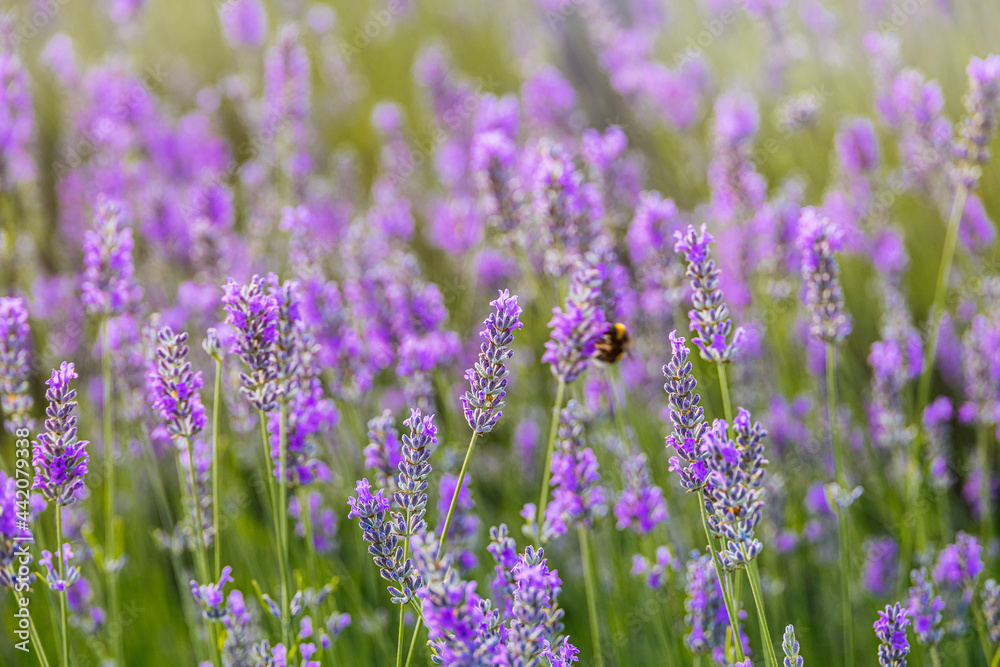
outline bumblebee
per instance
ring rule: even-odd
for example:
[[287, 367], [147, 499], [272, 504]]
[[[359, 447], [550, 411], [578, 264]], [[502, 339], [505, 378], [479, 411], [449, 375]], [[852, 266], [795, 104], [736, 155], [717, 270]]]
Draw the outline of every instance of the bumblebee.
[[605, 334], [601, 340], [597, 343], [595, 352], [593, 358], [597, 361], [606, 364], [613, 364], [619, 361], [627, 354], [632, 341], [627, 328], [623, 323], [615, 323]]

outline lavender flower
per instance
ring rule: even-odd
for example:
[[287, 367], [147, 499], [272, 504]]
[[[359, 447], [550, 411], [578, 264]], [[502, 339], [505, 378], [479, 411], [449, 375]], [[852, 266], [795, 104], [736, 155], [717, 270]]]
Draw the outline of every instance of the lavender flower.
[[984, 563], [982, 559], [982, 547], [976, 537], [960, 531], [956, 536], [955, 543], [947, 546], [941, 550], [932, 573], [934, 583], [946, 598], [949, 611], [956, 621], [950, 632], [956, 632], [962, 629], [961, 617], [971, 602], [977, 579], [984, 569]]
[[561, 636], [563, 611], [557, 607], [558, 594], [561, 590], [561, 581], [557, 572], [548, 568], [543, 550], [528, 546], [513, 569], [514, 595], [506, 636], [505, 651], [499, 664], [508, 667], [516, 667], [542, 664], [541, 659], [547, 653], [564, 656], [563, 646], [569, 646], [568, 639]]
[[897, 575], [898, 549], [895, 541], [890, 537], [881, 538], [866, 538], [863, 547], [865, 554], [865, 560], [862, 577], [866, 587], [872, 595], [881, 596], [889, 593]]
[[804, 663], [803, 658], [799, 656], [800, 645], [796, 639], [794, 625], [787, 625], [785, 631], [783, 638], [782, 647], [786, 657], [783, 662], [783, 667], [803, 667]]
[[[45, 568], [45, 580], [51, 591], [58, 592], [68, 592], [80, 579], [80, 569], [68, 563], [74, 556], [70, 543], [64, 543], [58, 553], [54, 554], [47, 550], [42, 550], [42, 556], [39, 560], [39, 565]], [[53, 557], [61, 561], [61, 568], [53, 564]], [[62, 568], [63, 574], [58, 574]]]
[[842, 249], [842, 232], [826, 218], [822, 216], [812, 207], [805, 207], [802, 212], [796, 244], [802, 256], [802, 275], [807, 287], [806, 303], [812, 316], [810, 331], [815, 338], [827, 342], [839, 343], [848, 336], [851, 330], [850, 320], [844, 312], [844, 302], [839, 280], [839, 267], [833, 253]]
[[348, 499], [351, 510], [348, 518], [359, 518], [365, 541], [369, 543], [368, 549], [380, 571], [381, 576], [390, 583], [388, 589], [392, 597], [393, 604], [405, 605], [410, 602], [423, 583], [421, 576], [414, 569], [410, 557], [404, 560], [403, 547], [399, 542], [397, 524], [388, 514], [391, 502], [385, 498], [382, 490], [373, 496], [368, 479], [360, 479], [356, 485], [356, 496]]
[[725, 567], [730, 570], [744, 566], [758, 555], [764, 546], [755, 538], [754, 531], [762, 516], [764, 492], [763, 483], [767, 461], [763, 455], [763, 441], [767, 434], [758, 422], [751, 425], [749, 412], [739, 407], [739, 415], [734, 421], [733, 430], [736, 435], [735, 442], [728, 437], [728, 424], [723, 420], [717, 420], [705, 434], [706, 462], [709, 472], [705, 489], [705, 504], [709, 514], [709, 527], [715, 535], [723, 539], [724, 545], [719, 555]]
[[701, 396], [695, 392], [697, 382], [692, 373], [692, 363], [688, 360], [689, 352], [684, 339], [676, 336], [676, 330], [669, 334], [672, 350], [671, 362], [663, 367], [663, 373], [667, 380], [663, 387], [667, 395], [670, 420], [675, 431], [666, 438], [666, 446], [678, 455], [670, 457], [670, 470], [675, 471], [679, 474], [682, 487], [689, 492], [699, 491], [704, 487], [707, 471], [702, 441], [706, 427], [703, 408], [699, 405]]
[[241, 286], [231, 278], [225, 286], [222, 300], [226, 311], [226, 323], [234, 327], [236, 331], [236, 347], [243, 362], [248, 370], [240, 375], [242, 386], [241, 391], [259, 411], [271, 411], [276, 404], [276, 381], [277, 373], [272, 359], [277, 331], [277, 303], [275, 298], [265, 290], [265, 279], [255, 275], [250, 283]]
[[[719, 285], [721, 272], [709, 255], [709, 245], [715, 238], [706, 231], [706, 225], [702, 225], [699, 233], [689, 224], [686, 233], [675, 232], [675, 252], [683, 253], [688, 264], [686, 274], [691, 284], [693, 309], [688, 312], [691, 331], [696, 334], [695, 344], [699, 347], [703, 359], [713, 362], [733, 362], [745, 335], [743, 328], [738, 328], [733, 332], [728, 308]], [[732, 341], [727, 340], [732, 332]]]
[[267, 36], [267, 14], [260, 0], [231, 0], [219, 6], [220, 19], [227, 42], [234, 46], [257, 48], [262, 46]]
[[221, 572], [219, 581], [211, 583], [200, 585], [194, 580], [189, 581], [195, 603], [199, 606], [205, 618], [214, 621], [218, 621], [224, 617], [227, 611], [223, 604], [224, 600], [223, 589], [226, 583], [233, 583], [231, 575], [232, 570], [231, 566], [225, 566]]
[[984, 315], [976, 315], [962, 341], [962, 369], [965, 381], [965, 393], [967, 401], [960, 409], [959, 414], [963, 421], [985, 426], [994, 426], [1000, 419], [1000, 341], [1000, 329], [994, 321]]
[[522, 310], [517, 304], [517, 296], [511, 297], [508, 290], [502, 290], [491, 304], [496, 310], [484, 321], [485, 327], [480, 335], [487, 340], [481, 344], [479, 358], [475, 366], [466, 371], [465, 378], [469, 381], [471, 389], [460, 398], [468, 424], [478, 434], [490, 433], [499, 419], [506, 404], [504, 400], [509, 376], [506, 362], [513, 354], [510, 346], [513, 340], [513, 331], [522, 328], [520, 317]]
[[685, 643], [695, 656], [712, 653], [724, 659], [727, 632], [729, 628], [729, 621], [723, 597], [711, 556], [707, 554], [700, 556], [696, 550], [687, 563], [687, 576], [685, 606], [685, 622], [690, 631], [684, 638]]
[[553, 309], [554, 316], [549, 323], [553, 336], [545, 345], [546, 351], [542, 358], [543, 362], [551, 364], [553, 374], [564, 383], [571, 383], [584, 371], [595, 353], [597, 344], [608, 330], [608, 323], [605, 318], [604, 311], [600, 308], [602, 277], [597, 269], [581, 264], [573, 275], [564, 309]]
[[[404, 523], [404, 535], [412, 536], [426, 532], [426, 523], [424, 519], [427, 501], [428, 478], [431, 471], [429, 460], [431, 452], [437, 442], [437, 430], [433, 415], [422, 415], [420, 409], [415, 409], [404, 423], [411, 432], [402, 438], [402, 459], [397, 465], [399, 469], [397, 487], [394, 497], [395, 502], [407, 515], [408, 519]], [[450, 493], [441, 492], [443, 496], [451, 497]]]
[[558, 428], [556, 449], [553, 455], [551, 472], [552, 500], [546, 508], [542, 532], [546, 539], [565, 534], [570, 527], [590, 527], [594, 519], [602, 517], [607, 511], [604, 489], [600, 485], [600, 478], [596, 457], [592, 449], [584, 446], [581, 407], [575, 400], [571, 400], [561, 412]]
[[[35, 125], [31, 96], [28, 83], [28, 73], [21, 60], [14, 51], [4, 44], [0, 48], [0, 191], [0, 193], [11, 191], [17, 184], [34, 180], [35, 168], [31, 146]], [[0, 26], [1, 38], [7, 42], [6, 26]]]
[[879, 611], [879, 618], [873, 626], [876, 634], [881, 643], [878, 649], [878, 659], [881, 667], [906, 667], [906, 657], [909, 652], [910, 648], [906, 635], [906, 628], [910, 623], [906, 609], [897, 603], [893, 605], [887, 605], [884, 611]]
[[33, 403], [28, 381], [31, 370], [30, 333], [28, 322], [28, 311], [22, 298], [18, 297], [0, 297], [0, 408], [3, 412], [5, 429], [10, 433], [14, 434], [20, 429], [34, 430], [35, 421], [30, 415]]
[[997, 115], [1000, 110], [1000, 55], [990, 55], [986, 59], [972, 58], [968, 67], [969, 88], [965, 98], [966, 114], [959, 129], [959, 139], [956, 146], [956, 154], [958, 165], [957, 178], [970, 190], [977, 186], [983, 165], [987, 163], [990, 157], [988, 148], [991, 142], [997, 121]]
[[450, 570], [441, 582], [433, 582], [420, 590], [419, 596], [423, 604], [423, 617], [428, 629], [429, 643], [432, 649], [434, 664], [449, 665], [461, 665], [467, 667], [487, 667], [493, 664], [495, 646], [481, 642], [480, 631], [485, 621], [481, 599], [476, 592], [476, 583], [462, 581], [454, 570]]
[[926, 645], [935, 645], [942, 639], [942, 610], [945, 604], [940, 596], [935, 596], [932, 583], [928, 580], [926, 568], [911, 570], [911, 579], [912, 585], [909, 591], [908, 613], [913, 619], [914, 630], [919, 640]]
[[395, 475], [402, 460], [399, 438], [399, 434], [395, 427], [395, 419], [391, 411], [387, 409], [380, 416], [372, 418], [368, 423], [368, 432], [369, 444], [364, 448], [365, 467], [374, 470], [376, 482], [379, 487], [386, 488], [391, 493], [395, 491]]
[[189, 348], [187, 344], [188, 336], [186, 332], [175, 334], [170, 327], [164, 327], [157, 333], [158, 345], [156, 351], [155, 367], [150, 370], [150, 401], [154, 409], [165, 423], [167, 431], [173, 438], [182, 438], [188, 443], [205, 428], [206, 418], [199, 391], [203, 385], [201, 372], [193, 372], [188, 358]]
[[89, 442], [77, 440], [76, 417], [74, 413], [76, 406], [76, 390], [69, 387], [70, 380], [78, 378], [73, 363], [63, 362], [58, 370], [53, 370], [47, 384], [46, 399], [49, 404], [46, 410], [45, 430], [34, 443], [33, 464], [35, 471], [34, 489], [39, 490], [46, 499], [60, 506], [74, 503], [76, 492], [83, 487], [89, 457], [85, 449]]
[[624, 462], [622, 475], [626, 485], [614, 509], [618, 530], [631, 529], [641, 536], [648, 534], [659, 524], [667, 520], [667, 509], [661, 488], [653, 484], [648, 468], [645, 454], [638, 454], [629, 458]]
[[108, 316], [122, 313], [132, 304], [141, 299], [142, 291], [135, 282], [132, 254], [133, 247], [132, 230], [121, 225], [122, 207], [118, 201], [103, 198], [94, 223], [95, 228], [86, 232], [84, 239], [84, 271], [82, 283], [82, 300], [87, 312], [93, 315]]

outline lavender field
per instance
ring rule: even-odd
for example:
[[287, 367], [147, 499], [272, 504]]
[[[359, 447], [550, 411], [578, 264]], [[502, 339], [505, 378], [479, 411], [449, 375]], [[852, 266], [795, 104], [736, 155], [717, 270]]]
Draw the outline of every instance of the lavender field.
[[140, 0], [0, 0], [0, 591], [0, 665], [49, 667], [658, 666], [673, 667], [999, 667], [1000, 655], [1000, 247], [995, 220], [1000, 220], [1000, 5], [994, 0]]

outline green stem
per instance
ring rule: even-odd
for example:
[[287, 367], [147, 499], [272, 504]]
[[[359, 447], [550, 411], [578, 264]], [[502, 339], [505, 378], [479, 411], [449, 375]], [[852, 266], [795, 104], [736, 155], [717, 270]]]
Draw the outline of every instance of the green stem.
[[222, 364], [221, 357], [216, 362], [216, 374], [213, 393], [212, 444], [212, 500], [213, 522], [215, 529], [214, 560], [214, 578], [218, 578], [221, 574], [221, 539], [219, 497], [219, 422]]
[[402, 654], [404, 639], [404, 619], [405, 605], [400, 604], [399, 617], [399, 622], [396, 659], [396, 667], [401, 667], [402, 663]]
[[[979, 602], [973, 602], [972, 606], [977, 632], [984, 657], [988, 662], [990, 659], [990, 644], [989, 635], [986, 626], [985, 619]], [[996, 664], [996, 658], [994, 655], [993, 663]]]
[[[68, 667], [69, 663], [68, 635], [67, 622], [67, 593], [65, 588], [59, 592], [62, 659], [62, 667]], [[56, 551], [58, 555], [60, 580], [65, 582], [65, 565], [63, 556], [62, 539], [62, 527], [61, 506], [57, 503], [55, 507]]]
[[724, 363], [718, 362], [717, 366], [725, 418], [732, 428], [733, 418], [730, 395], [728, 384], [727, 372]]
[[939, 653], [936, 645], [932, 645], [930, 648], [930, 654], [931, 660], [933, 667], [941, 667], [941, 663]]
[[266, 415], [265, 411], [259, 410], [258, 415], [260, 425], [262, 441], [264, 453], [266, 475], [269, 500], [269, 507], [274, 523], [276, 534], [277, 532], [277, 524], [275, 517], [276, 500], [275, 500], [273, 464], [270, 449], [269, 437], [267, 428]]
[[452, 519], [467, 472], [468, 465], [475, 447], [478, 437], [478, 432], [474, 432], [470, 440], [457, 481], [457, 483], [442, 530], [437, 551], [436, 560], [440, 561], [444, 553], [445, 546]]
[[[193, 448], [188, 438], [184, 438], [185, 447], [188, 455], [188, 477], [187, 482], [191, 490], [192, 510], [195, 518], [196, 540], [196, 552], [200, 577], [202, 581], [208, 583], [209, 577], [207, 556], [204, 537], [204, 527], [201, 514], [200, 496], [198, 491], [195, 473], [195, 465], [193, 455]], [[221, 661], [215, 636], [214, 622], [207, 621], [210, 639], [210, 652], [213, 663], [216, 667], [220, 667]]]
[[[849, 516], [847, 507], [838, 507], [839, 555], [841, 574], [841, 584], [843, 635], [845, 659], [845, 667], [853, 667], [854, 663], [852, 603], [850, 595], [849, 546]], [[834, 452], [835, 472], [837, 483], [843, 494], [849, 493], [844, 468], [844, 455], [838, 434], [836, 400], [836, 350], [832, 342], [827, 342], [826, 350], [827, 409], [832, 445]]]
[[578, 526], [578, 532], [583, 570], [585, 589], [587, 600], [594, 656], [594, 664], [598, 667], [603, 667], [604, 661], [601, 649], [600, 630], [597, 607], [596, 594], [588, 534], [585, 526]]
[[422, 624], [422, 619], [418, 619], [411, 640], [404, 667], [410, 667], [411, 661], [413, 657], [416, 643]]
[[734, 648], [739, 662], [745, 660], [739, 629], [738, 609], [735, 605], [726, 583], [724, 572], [710, 533], [703, 491], [699, 489], [698, 494], [699, 507], [701, 511], [702, 523], [718, 580], [722, 589], [724, 601], [729, 619]]
[[758, 614], [761, 634], [765, 649], [765, 657], [768, 663], [772, 667], [781, 667], [777, 659], [769, 630], [764, 606], [764, 602], [758, 566], [755, 558], [750, 564], [747, 570], [749, 580]]
[[542, 527], [548, 500], [551, 469], [551, 464], [554, 452], [560, 416], [566, 388], [565, 379], [559, 377], [555, 401], [553, 405], [543, 476], [542, 487], [536, 517], [536, 521], [538, 529], [537, 542], [542, 544]]
[[[103, 409], [103, 433], [105, 453], [105, 529], [106, 535], [104, 560], [108, 592], [109, 614], [109, 624], [121, 628], [118, 595], [117, 546], [114, 504], [115, 500], [115, 476], [113, 434], [113, 401], [111, 358], [108, 323], [109, 318], [105, 316], [101, 322], [102, 348]], [[122, 642], [122, 632], [118, 632], [111, 641], [116, 665], [124, 665]]]
[[277, 515], [279, 534], [282, 569], [281, 575], [282, 617], [282, 633], [284, 644], [291, 652], [294, 648], [290, 642], [291, 635], [290, 628], [289, 588], [288, 584], [289, 570], [289, 555], [287, 525], [287, 499], [286, 460], [287, 438], [286, 429], [287, 403], [283, 400], [279, 400], [279, 457], [278, 500]]
[[998, 667], [1000, 664], [1000, 647], [999, 645], [990, 663], [990, 667]]
[[[51, 667], [44, 649], [43, 644], [40, 640], [38, 632], [33, 619], [29, 612], [28, 617], [28, 623], [29, 635], [36, 650], [39, 662], [42, 667]], [[19, 608], [23, 609], [27, 607], [21, 604], [22, 594], [16, 587], [13, 589], [15, 598], [18, 602]]]

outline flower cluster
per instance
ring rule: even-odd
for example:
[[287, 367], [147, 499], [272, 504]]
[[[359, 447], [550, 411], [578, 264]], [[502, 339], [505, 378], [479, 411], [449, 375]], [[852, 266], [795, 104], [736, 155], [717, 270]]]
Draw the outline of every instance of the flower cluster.
[[764, 545], [755, 538], [754, 530], [761, 520], [764, 503], [764, 478], [767, 461], [764, 457], [763, 441], [767, 434], [758, 422], [751, 424], [749, 412], [741, 407], [733, 425], [735, 440], [730, 439], [728, 434], [729, 426], [724, 420], [717, 420], [705, 434], [706, 465], [709, 471], [705, 491], [705, 505], [709, 515], [709, 526], [715, 535], [723, 539], [725, 545], [719, 555], [728, 570], [744, 566], [759, 554]]
[[935, 645], [942, 639], [942, 614], [945, 604], [940, 596], [935, 596], [933, 585], [928, 579], [926, 568], [911, 571], [911, 581], [912, 585], [909, 592], [908, 614], [912, 617], [914, 630], [918, 638], [923, 644]]
[[460, 397], [468, 425], [478, 434], [490, 433], [499, 419], [506, 404], [505, 399], [509, 373], [505, 362], [514, 354], [510, 347], [513, 340], [513, 331], [522, 328], [520, 317], [522, 310], [517, 303], [517, 296], [511, 296], [508, 290], [501, 290], [498, 298], [490, 303], [495, 309], [484, 322], [485, 326], [480, 335], [485, 340], [480, 347], [479, 359], [473, 368], [467, 370], [464, 377], [470, 382], [470, 390]]
[[741, 327], [733, 332], [729, 311], [719, 284], [721, 272], [709, 254], [709, 245], [715, 238], [707, 232], [706, 225], [702, 225], [699, 232], [690, 224], [685, 233], [675, 232], [675, 252], [683, 254], [687, 263], [686, 274], [691, 284], [693, 309], [688, 312], [691, 331], [696, 334], [695, 343], [699, 348], [704, 359], [713, 362], [733, 362], [746, 335]]
[[63, 362], [59, 369], [53, 370], [47, 385], [46, 398], [48, 405], [46, 412], [45, 430], [34, 443], [33, 463], [35, 470], [34, 489], [39, 490], [44, 497], [60, 506], [74, 503], [77, 493], [83, 486], [89, 458], [85, 448], [90, 442], [77, 440], [76, 414], [76, 390], [70, 387], [70, 382], [78, 377], [73, 363]]
[[641, 536], [649, 534], [657, 525], [667, 520], [667, 507], [661, 488], [652, 483], [645, 454], [638, 454], [627, 459], [622, 465], [622, 475], [625, 486], [614, 509], [618, 530], [631, 529]]
[[798, 641], [796, 640], [794, 626], [788, 625], [785, 630], [783, 638], [782, 647], [786, 657], [783, 662], [783, 667], [803, 667], [804, 663], [804, 659], [799, 654], [800, 646]]
[[403, 435], [401, 461], [397, 464], [399, 472], [397, 485], [398, 489], [394, 494], [394, 502], [408, 517], [403, 526], [403, 535], [412, 536], [426, 532], [426, 523], [424, 519], [427, 501], [428, 478], [431, 471], [429, 460], [430, 455], [437, 442], [437, 430], [433, 415], [422, 415], [420, 409], [413, 409], [409, 418], [404, 423], [409, 429], [409, 434]]
[[894, 605], [887, 605], [884, 611], [879, 611], [879, 618], [874, 625], [875, 633], [881, 643], [878, 649], [878, 659], [881, 667], [905, 667], [910, 647], [906, 634], [906, 629], [910, 624], [907, 610], [898, 603]]
[[369, 444], [364, 448], [365, 467], [374, 471], [377, 487], [386, 488], [390, 493], [395, 491], [395, 478], [402, 456], [400, 448], [399, 434], [395, 426], [395, 419], [391, 411], [385, 410], [380, 416], [372, 418], [367, 424]]
[[726, 635], [729, 629], [729, 618], [726, 610], [721, 587], [717, 578], [711, 555], [707, 554], [699, 556], [698, 552], [693, 552], [686, 566], [687, 576], [685, 606], [685, 623], [690, 630], [684, 638], [685, 643], [695, 655], [713, 654], [717, 661], [724, 662], [725, 658]]
[[135, 282], [134, 275], [132, 229], [122, 225], [122, 204], [112, 199], [104, 199], [95, 220], [95, 229], [87, 231], [84, 240], [84, 272], [81, 286], [83, 303], [88, 313], [96, 315], [107, 316], [119, 314], [141, 299], [142, 291]]
[[272, 358], [277, 335], [277, 301], [266, 289], [266, 281], [256, 274], [248, 284], [241, 285], [231, 278], [225, 286], [222, 300], [226, 311], [226, 322], [236, 330], [236, 348], [247, 370], [240, 375], [242, 386], [241, 390], [255, 408], [267, 412], [276, 406], [276, 370]]
[[380, 571], [381, 576], [390, 583], [388, 588], [394, 604], [404, 605], [410, 602], [422, 585], [421, 575], [416, 572], [410, 558], [404, 558], [403, 547], [399, 539], [397, 521], [389, 516], [390, 501], [384, 497], [384, 493], [381, 489], [374, 496], [371, 492], [370, 482], [366, 478], [357, 482], [355, 491], [356, 495], [348, 500], [351, 510], [348, 516], [359, 519], [365, 541], [369, 543], [368, 549]]
[[150, 404], [164, 422], [171, 437], [183, 439], [185, 446], [204, 429], [206, 422], [205, 410], [199, 392], [203, 384], [201, 371], [193, 372], [188, 358], [189, 348], [187, 344], [188, 335], [185, 331], [176, 335], [170, 327], [163, 327], [157, 334], [158, 343], [154, 365], [150, 370]]
[[583, 436], [582, 407], [574, 400], [570, 400], [560, 414], [557, 436], [556, 450], [553, 455], [551, 472], [552, 500], [546, 508], [542, 533], [547, 538], [565, 534], [570, 527], [580, 527], [589, 528], [594, 520], [603, 516], [607, 510], [605, 492], [600, 483], [597, 459], [592, 449], [585, 446]]
[[967, 69], [969, 88], [965, 98], [966, 114], [959, 129], [960, 138], [956, 144], [957, 174], [960, 182], [970, 189], [974, 189], [977, 185], [981, 174], [981, 168], [990, 158], [989, 148], [997, 122], [997, 116], [1000, 111], [1000, 55], [991, 55], [984, 59], [973, 57]]
[[545, 345], [546, 351], [542, 358], [542, 362], [550, 364], [554, 375], [565, 383], [570, 384], [584, 371], [595, 353], [597, 344], [606, 333], [609, 325], [600, 306], [602, 278], [598, 269], [580, 263], [573, 275], [564, 309], [554, 309], [554, 316], [549, 323], [553, 335]]
[[31, 369], [30, 334], [28, 322], [28, 311], [22, 298], [18, 297], [0, 297], [0, 409], [3, 415], [5, 428], [10, 433], [14, 433], [19, 429], [34, 429], [35, 422], [30, 413], [33, 403], [28, 381]]
[[703, 409], [700, 405], [700, 395], [695, 392], [697, 382], [692, 373], [693, 367], [689, 359], [689, 351], [685, 344], [685, 339], [677, 336], [674, 330], [669, 335], [672, 350], [671, 362], [663, 367], [663, 373], [667, 380], [663, 387], [667, 394], [669, 418], [674, 430], [666, 439], [667, 449], [673, 449], [676, 454], [670, 458], [670, 469], [678, 473], [681, 484], [688, 492], [700, 491], [704, 486], [707, 473], [703, 440], [706, 428]]
[[221, 570], [219, 581], [201, 585], [194, 580], [190, 581], [191, 592], [195, 602], [199, 607], [204, 617], [213, 621], [221, 619], [226, 615], [227, 609], [223, 604], [225, 600], [223, 592], [226, 583], [232, 583], [233, 579], [231, 575], [232, 570], [231, 566], [226, 566]]
[[801, 272], [806, 286], [806, 302], [812, 317], [810, 332], [815, 338], [827, 342], [839, 343], [849, 335], [851, 328], [849, 317], [844, 313], [844, 301], [839, 279], [839, 265], [833, 254], [842, 249], [842, 233], [830, 220], [811, 207], [806, 207], [802, 212], [796, 244], [802, 256]]
[[29, 545], [33, 538], [26, 523], [18, 519], [17, 488], [16, 479], [7, 475], [4, 471], [0, 469], [0, 591], [13, 588], [19, 575], [18, 570], [21, 565], [27, 565], [23, 559], [27, 558], [30, 564], [30, 554]]

